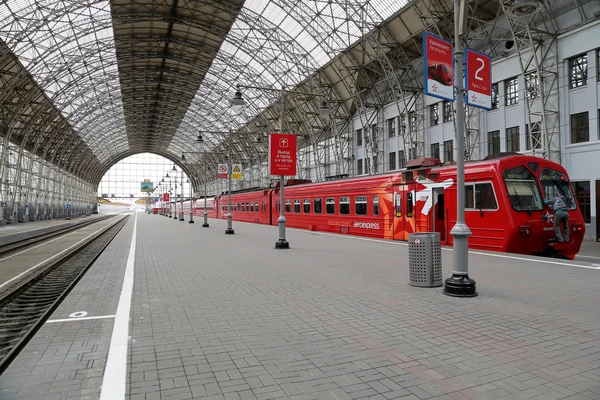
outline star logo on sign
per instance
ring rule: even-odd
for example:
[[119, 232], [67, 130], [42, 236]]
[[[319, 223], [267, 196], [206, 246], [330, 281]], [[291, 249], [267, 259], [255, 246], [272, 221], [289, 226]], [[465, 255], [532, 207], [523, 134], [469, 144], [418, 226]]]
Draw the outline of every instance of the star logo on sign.
[[477, 98], [476, 95], [472, 95], [472, 102], [476, 102]]
[[434, 84], [432, 86], [432, 90], [433, 92], [437, 92], [438, 87]]

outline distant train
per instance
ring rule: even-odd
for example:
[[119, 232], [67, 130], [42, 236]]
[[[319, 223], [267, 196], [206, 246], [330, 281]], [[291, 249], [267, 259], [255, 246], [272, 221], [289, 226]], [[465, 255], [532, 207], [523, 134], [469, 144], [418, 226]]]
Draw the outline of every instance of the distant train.
[[[561, 256], [573, 259], [579, 250], [585, 233], [585, 225], [566, 172], [559, 164], [537, 157], [509, 153], [486, 158], [482, 161], [467, 162], [465, 166], [465, 220], [472, 233], [469, 239], [469, 247], [479, 249], [524, 254]], [[453, 239], [449, 232], [456, 222], [456, 165], [440, 165], [439, 160], [426, 158], [408, 162], [405, 170], [379, 175], [316, 183], [303, 180], [288, 180], [286, 184], [284, 210], [288, 227], [406, 241], [411, 232], [439, 232], [443, 245], [452, 245]], [[234, 220], [263, 224], [276, 225], [279, 214], [279, 185], [270, 188], [232, 193], [232, 215]], [[571, 243], [555, 243], [552, 214], [544, 205], [543, 198], [549, 198], [560, 193], [566, 200], [570, 215]], [[210, 218], [227, 218], [227, 194], [207, 199], [207, 210]], [[204, 199], [196, 200], [194, 215], [203, 215]], [[187, 215], [190, 206], [188, 201], [183, 204]]]

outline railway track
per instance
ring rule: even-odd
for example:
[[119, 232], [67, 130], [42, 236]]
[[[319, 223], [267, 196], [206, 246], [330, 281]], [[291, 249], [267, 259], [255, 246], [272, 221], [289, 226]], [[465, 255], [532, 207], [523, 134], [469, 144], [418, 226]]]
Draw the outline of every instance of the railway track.
[[42, 267], [35, 273], [0, 295], [0, 375], [4, 371], [68, 294], [98, 257], [128, 221], [128, 216], [120, 218], [99, 231], [85, 242], [76, 247]]
[[78, 224], [62, 228], [49, 232], [42, 233], [23, 239], [19, 239], [0, 244], [0, 257], [13, 252], [49, 239], [63, 235], [72, 231], [74, 231], [98, 222], [105, 220], [113, 216], [107, 215], [88, 220]]

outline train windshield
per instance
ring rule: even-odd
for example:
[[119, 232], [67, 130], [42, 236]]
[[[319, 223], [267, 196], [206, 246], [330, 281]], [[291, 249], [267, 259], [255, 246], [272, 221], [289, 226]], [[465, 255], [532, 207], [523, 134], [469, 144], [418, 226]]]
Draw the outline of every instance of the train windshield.
[[535, 177], [530, 170], [523, 166], [505, 170], [503, 174], [508, 193], [509, 199], [513, 208], [517, 211], [538, 211], [543, 209], [543, 205], [541, 193]]
[[565, 203], [566, 207], [570, 210], [574, 210], [576, 207], [576, 203], [568, 178], [563, 174], [557, 171], [545, 167], [541, 172], [540, 179], [545, 198], [551, 199], [557, 196], [561, 197]]

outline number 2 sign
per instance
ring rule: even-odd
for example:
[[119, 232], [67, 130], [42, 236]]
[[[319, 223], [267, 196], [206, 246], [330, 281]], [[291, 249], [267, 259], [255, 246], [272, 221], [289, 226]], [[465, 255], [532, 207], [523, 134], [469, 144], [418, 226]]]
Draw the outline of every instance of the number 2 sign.
[[491, 66], [491, 58], [488, 56], [470, 49], [465, 49], [466, 71], [467, 104], [473, 106], [488, 110], [492, 110], [492, 95]]

